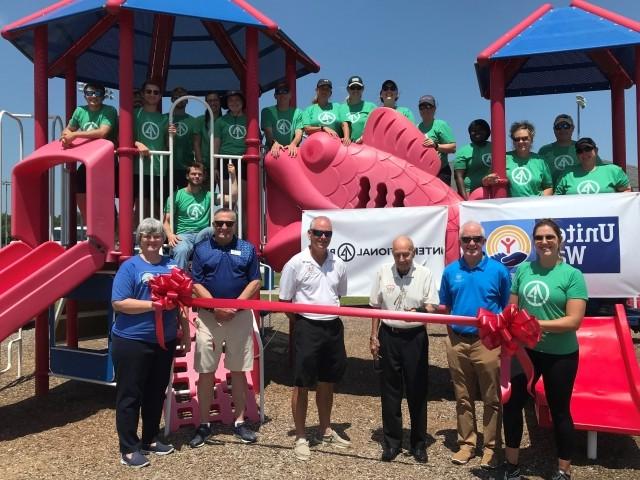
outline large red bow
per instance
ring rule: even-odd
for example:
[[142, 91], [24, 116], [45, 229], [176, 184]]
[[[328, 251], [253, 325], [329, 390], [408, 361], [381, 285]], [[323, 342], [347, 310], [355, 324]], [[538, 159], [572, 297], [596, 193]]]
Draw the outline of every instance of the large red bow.
[[527, 386], [529, 393], [533, 395], [533, 384], [534, 369], [530, 359], [523, 347], [533, 348], [538, 342], [541, 334], [540, 327], [536, 319], [524, 310], [520, 310], [514, 305], [508, 305], [502, 312], [497, 314], [481, 308], [478, 312], [478, 325], [480, 338], [485, 346], [491, 350], [501, 346], [501, 383], [502, 403], [507, 403], [511, 395], [511, 386], [510, 382], [511, 370], [511, 357], [515, 355], [522, 367], [527, 378]]
[[151, 297], [155, 311], [155, 320], [156, 336], [159, 346], [166, 350], [164, 339], [163, 311], [191, 305], [192, 295], [192, 280], [185, 272], [177, 268], [173, 268], [170, 273], [158, 275], [152, 278], [148, 283], [151, 293]]

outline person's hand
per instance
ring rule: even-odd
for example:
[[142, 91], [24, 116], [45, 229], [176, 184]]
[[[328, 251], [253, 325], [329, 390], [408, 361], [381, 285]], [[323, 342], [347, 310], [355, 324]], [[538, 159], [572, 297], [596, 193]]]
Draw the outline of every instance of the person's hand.
[[191, 349], [191, 342], [190, 333], [189, 331], [185, 332], [183, 330], [182, 335], [182, 336], [180, 340], [180, 344], [182, 348], [184, 353], [188, 353]]
[[278, 158], [280, 153], [280, 151], [283, 147], [276, 141], [275, 140], [270, 150], [271, 155], [275, 158]]
[[170, 124], [168, 128], [168, 132], [171, 136], [175, 136], [177, 132], [177, 128], [176, 128], [175, 124]]
[[173, 248], [181, 241], [181, 238], [179, 236], [172, 233], [167, 236], [168, 245]]
[[70, 130], [64, 130], [60, 139], [64, 148], [71, 146], [71, 144], [75, 136], [74, 132]]
[[435, 148], [435, 143], [431, 138], [427, 137], [426, 137], [422, 144], [424, 146], [428, 148]]
[[235, 165], [231, 162], [230, 161], [227, 165], [227, 170], [231, 178], [235, 178], [236, 176], [236, 170]]
[[148, 147], [144, 144], [140, 142], [135, 142], [135, 145], [138, 150], [139, 154], [146, 157], [150, 156], [150, 151]]
[[322, 129], [325, 133], [327, 133], [331, 136], [335, 138], [339, 138], [339, 136], [337, 132], [331, 128], [329, 127], [324, 126]]
[[482, 185], [486, 187], [494, 185], [498, 183], [499, 178], [497, 174], [495, 173], [491, 173], [487, 175], [482, 179]]
[[296, 157], [298, 152], [298, 147], [294, 144], [290, 144], [285, 147], [288, 151], [289, 157]]
[[231, 320], [236, 315], [237, 310], [232, 308], [215, 308], [214, 313], [215, 319], [219, 322], [223, 322]]
[[374, 359], [378, 357], [379, 349], [380, 346], [378, 337], [376, 337], [372, 336], [371, 338], [370, 336], [370, 349], [371, 353], [374, 358]]
[[351, 139], [348, 137], [346, 137], [342, 139], [342, 144], [345, 146], [349, 146], [351, 143]]

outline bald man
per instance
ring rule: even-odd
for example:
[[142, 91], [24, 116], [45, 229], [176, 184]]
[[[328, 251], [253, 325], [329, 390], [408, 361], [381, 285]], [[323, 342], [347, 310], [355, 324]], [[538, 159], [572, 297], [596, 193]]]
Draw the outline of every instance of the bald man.
[[[428, 361], [428, 338], [425, 323], [383, 319], [372, 319], [370, 349], [374, 359], [379, 359], [381, 388], [382, 418], [384, 438], [381, 460], [390, 463], [402, 450], [402, 423], [401, 404], [404, 390], [406, 394], [411, 426], [409, 453], [420, 463], [427, 463], [426, 442]], [[391, 243], [394, 262], [383, 265], [376, 275], [370, 294], [370, 306], [387, 310], [435, 312], [438, 302], [438, 295], [430, 269], [414, 263], [415, 251], [413, 242], [408, 236], [399, 236]]]

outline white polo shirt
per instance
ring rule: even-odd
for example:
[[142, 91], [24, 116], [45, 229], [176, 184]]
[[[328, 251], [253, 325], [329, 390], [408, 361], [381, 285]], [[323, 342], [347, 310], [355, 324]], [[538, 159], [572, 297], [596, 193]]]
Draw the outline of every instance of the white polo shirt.
[[[375, 276], [370, 295], [370, 303], [372, 307], [390, 310], [404, 311], [426, 306], [424, 304], [439, 304], [439, 298], [431, 272], [428, 268], [414, 263], [407, 274], [400, 276], [394, 263], [389, 263], [382, 266]], [[425, 324], [418, 322], [407, 322], [399, 320], [382, 319], [383, 324], [400, 329], [412, 328]]]
[[[319, 265], [312, 257], [309, 248], [305, 249], [290, 259], [283, 268], [280, 280], [280, 291], [279, 296], [281, 300], [291, 301], [295, 303], [330, 305], [340, 306], [340, 297], [347, 294], [347, 284], [346, 267], [344, 262], [329, 252], [323, 264]], [[338, 317], [337, 315], [327, 315], [308, 313], [303, 313], [300, 315], [313, 320], [332, 320]]]

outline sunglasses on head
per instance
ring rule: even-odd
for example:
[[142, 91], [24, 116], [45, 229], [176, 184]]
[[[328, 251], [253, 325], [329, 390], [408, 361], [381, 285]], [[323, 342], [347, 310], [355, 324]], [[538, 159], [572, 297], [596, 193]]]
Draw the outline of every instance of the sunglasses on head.
[[484, 240], [484, 236], [464, 236], [459, 239], [464, 243], [467, 244], [471, 242], [473, 240], [476, 244], [480, 243]]
[[233, 227], [235, 225], [235, 221], [214, 221], [214, 225], [219, 228], [221, 228], [224, 226], [228, 227], [229, 228]]
[[156, 89], [146, 89], [145, 88], [144, 93], [154, 95], [158, 95], [160, 94], [160, 90]]
[[572, 127], [573, 126], [566, 122], [563, 122], [555, 126], [554, 127], [555, 130], [568, 130], [572, 128]]
[[85, 91], [84, 94], [87, 97], [103, 97], [103, 93], [99, 91], [98, 91], [88, 90], [90, 91]]
[[579, 154], [588, 152], [592, 152], [594, 149], [594, 147], [588, 146], [583, 146], [585, 147], [577, 148], [576, 149], [576, 153]]
[[320, 238], [323, 236], [327, 238], [331, 238], [332, 236], [332, 231], [328, 231], [313, 229], [310, 230], [314, 237]]

